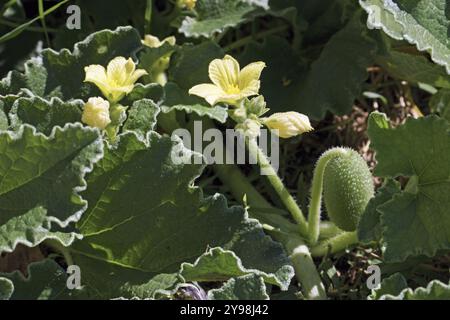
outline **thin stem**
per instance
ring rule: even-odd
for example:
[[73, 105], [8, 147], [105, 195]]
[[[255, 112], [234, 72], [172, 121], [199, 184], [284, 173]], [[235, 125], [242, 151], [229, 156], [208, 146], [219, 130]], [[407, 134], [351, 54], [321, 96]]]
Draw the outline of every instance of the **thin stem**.
[[51, 47], [50, 39], [48, 34], [47, 29], [44, 12], [44, 7], [43, 0], [39, 0], [38, 3], [38, 7], [39, 15], [41, 19], [41, 23], [44, 30], [44, 32], [48, 48], [49, 47]]
[[319, 257], [324, 256], [327, 254], [331, 254], [339, 252], [354, 244], [358, 243], [357, 231], [352, 232], [344, 232], [336, 236], [324, 241], [316, 246], [311, 248], [311, 253], [313, 257]]
[[145, 24], [145, 31], [148, 35], [151, 31], [151, 23], [153, 7], [153, 0], [147, 0], [146, 3], [146, 8], [144, 16]]
[[256, 159], [261, 169], [267, 173], [267, 178], [271, 184], [285, 206], [299, 226], [300, 236], [306, 237], [308, 233], [308, 226], [305, 218], [302, 211], [292, 196], [286, 188], [276, 172], [275, 171], [264, 153], [259, 147], [255, 139], [245, 139], [251, 157]]
[[342, 155], [346, 153], [346, 149], [342, 148], [334, 148], [325, 152], [319, 159], [317, 163], [316, 167], [314, 171], [313, 179], [311, 191], [311, 200], [309, 210], [308, 218], [309, 236], [308, 238], [311, 245], [314, 245], [318, 241], [320, 233], [320, 223], [321, 207], [323, 187], [323, 179], [324, 173], [326, 166], [330, 160], [334, 158]]
[[[44, 31], [44, 28], [40, 27], [34, 27], [30, 26], [23, 29], [26, 31], [33, 32], [37, 32], [41, 33], [46, 31], [50, 33], [54, 33], [59, 31], [59, 30], [51, 28], [46, 28]], [[0, 25], [3, 25], [13, 27], [17, 27], [21, 25], [20, 23], [16, 23], [16, 22], [0, 18]]]

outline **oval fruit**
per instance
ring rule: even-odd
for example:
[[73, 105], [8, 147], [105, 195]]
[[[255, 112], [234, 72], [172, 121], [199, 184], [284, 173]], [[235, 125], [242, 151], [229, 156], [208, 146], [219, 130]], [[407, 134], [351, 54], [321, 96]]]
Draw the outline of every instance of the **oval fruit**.
[[347, 152], [331, 159], [327, 164], [324, 173], [324, 180], [323, 184], [324, 192], [324, 200], [329, 218], [341, 229], [347, 231], [355, 231], [360, 218], [363, 213], [369, 201], [374, 196], [374, 187], [371, 173], [364, 159], [355, 151], [351, 149], [345, 149]]

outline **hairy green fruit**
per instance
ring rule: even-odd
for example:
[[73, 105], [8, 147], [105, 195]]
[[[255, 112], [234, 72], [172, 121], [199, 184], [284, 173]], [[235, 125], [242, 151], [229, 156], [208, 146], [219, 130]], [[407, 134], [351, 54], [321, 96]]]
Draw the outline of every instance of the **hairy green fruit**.
[[324, 200], [329, 218], [340, 228], [346, 231], [352, 231], [356, 230], [357, 224], [369, 201], [374, 196], [374, 187], [371, 173], [365, 161], [355, 150], [345, 148], [340, 150], [344, 151], [337, 156], [330, 159], [326, 166], [324, 174]]

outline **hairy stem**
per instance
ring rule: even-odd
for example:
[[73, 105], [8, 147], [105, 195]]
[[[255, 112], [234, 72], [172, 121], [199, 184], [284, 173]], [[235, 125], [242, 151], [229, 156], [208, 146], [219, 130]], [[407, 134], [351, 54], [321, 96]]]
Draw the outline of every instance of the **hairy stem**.
[[320, 233], [320, 223], [321, 207], [323, 187], [323, 179], [324, 173], [326, 166], [330, 160], [334, 158], [342, 155], [346, 153], [346, 150], [343, 148], [334, 148], [325, 152], [319, 159], [316, 165], [314, 172], [311, 191], [311, 200], [309, 210], [308, 219], [309, 235], [308, 239], [311, 245], [314, 245], [318, 241]]
[[311, 253], [313, 257], [320, 257], [325, 255], [330, 254], [336, 253], [345, 249], [349, 246], [358, 243], [358, 239], [356, 231], [352, 232], [344, 232], [324, 241], [320, 243], [316, 246], [311, 248]]
[[246, 143], [250, 154], [250, 156], [254, 157], [262, 170], [266, 170], [264, 171], [268, 174], [266, 176], [269, 181], [285, 206], [299, 226], [300, 236], [306, 237], [308, 233], [308, 226], [305, 218], [302, 211], [292, 196], [286, 188], [276, 172], [275, 171], [264, 153], [259, 147], [255, 139], [246, 139]]
[[302, 291], [306, 299], [313, 300], [326, 300], [327, 298], [326, 291], [317, 270], [308, 247], [303, 239], [295, 235], [278, 234], [274, 233], [273, 235], [278, 241], [282, 242], [288, 252], [290, 258], [295, 271], [296, 277], [301, 285]]

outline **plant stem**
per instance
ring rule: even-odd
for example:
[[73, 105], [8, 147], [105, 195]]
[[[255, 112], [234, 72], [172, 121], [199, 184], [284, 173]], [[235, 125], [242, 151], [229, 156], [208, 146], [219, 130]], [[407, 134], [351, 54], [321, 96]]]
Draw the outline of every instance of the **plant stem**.
[[327, 298], [326, 291], [316, 268], [308, 247], [303, 239], [295, 235], [287, 235], [278, 233], [274, 233], [273, 236], [279, 241], [283, 243], [288, 253], [294, 268], [297, 279], [301, 285], [302, 291], [306, 299], [315, 300], [326, 300]]
[[313, 245], [318, 242], [320, 231], [320, 221], [321, 207], [323, 187], [323, 178], [325, 169], [328, 162], [332, 159], [341, 155], [345, 154], [347, 151], [343, 148], [334, 148], [327, 151], [321, 156], [317, 162], [314, 172], [312, 185], [311, 192], [311, 200], [309, 210], [308, 218], [309, 236], [308, 238], [311, 245]]
[[336, 253], [343, 250], [349, 246], [358, 243], [358, 239], [356, 231], [351, 232], [344, 232], [329, 239], [324, 241], [311, 249], [311, 253], [313, 257], [320, 257], [331, 253]]
[[261, 169], [265, 171], [267, 178], [271, 184], [285, 206], [299, 226], [300, 235], [303, 237], [306, 237], [308, 233], [308, 226], [305, 218], [300, 208], [292, 196], [286, 188], [276, 172], [271, 165], [265, 154], [263, 152], [259, 147], [255, 139], [246, 139], [246, 143], [251, 157], [254, 157], [257, 161]]
[[323, 240], [328, 239], [334, 237], [339, 234], [343, 233], [344, 231], [338, 228], [335, 224], [330, 221], [322, 221], [321, 220], [320, 225], [319, 239]]

